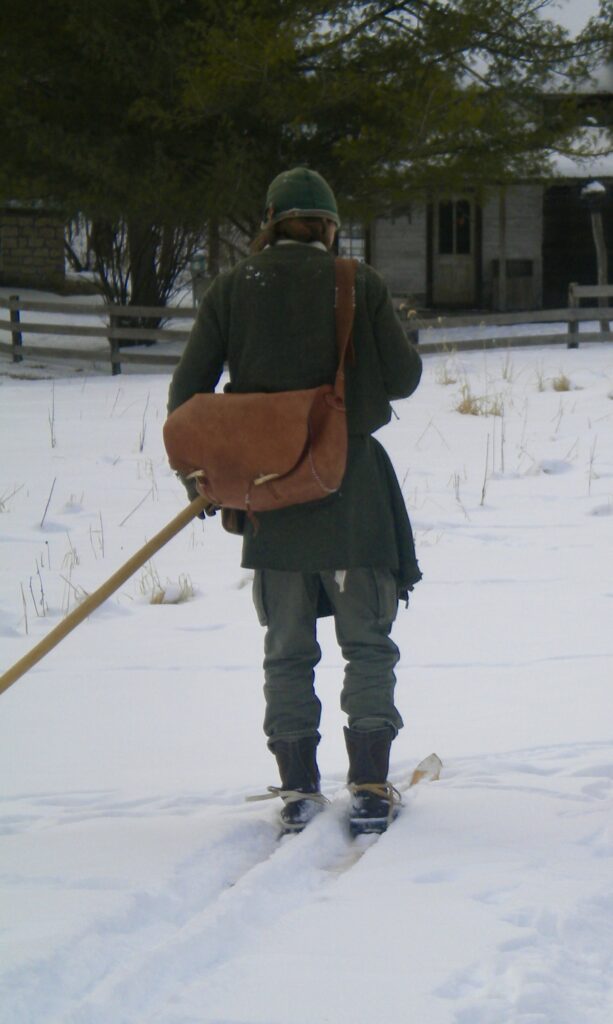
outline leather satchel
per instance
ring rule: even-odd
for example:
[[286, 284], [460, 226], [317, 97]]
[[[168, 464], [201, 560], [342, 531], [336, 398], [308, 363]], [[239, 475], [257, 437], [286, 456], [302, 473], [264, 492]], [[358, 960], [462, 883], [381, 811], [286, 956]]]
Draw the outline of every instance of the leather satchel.
[[345, 472], [347, 455], [347, 432], [345, 398], [345, 362], [352, 335], [355, 304], [355, 261], [337, 258], [335, 262], [336, 287], [335, 312], [338, 365], [334, 383], [310, 389], [265, 393], [198, 393], [173, 411], [164, 425], [164, 442], [171, 467], [184, 477], [196, 480], [198, 491], [223, 510], [244, 510], [247, 514], [277, 509], [321, 499], [339, 490]]

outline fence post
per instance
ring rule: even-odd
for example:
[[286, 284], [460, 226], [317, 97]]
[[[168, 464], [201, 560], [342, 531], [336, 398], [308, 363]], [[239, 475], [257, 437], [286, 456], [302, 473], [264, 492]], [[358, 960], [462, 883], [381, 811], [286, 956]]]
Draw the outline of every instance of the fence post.
[[[597, 269], [598, 285], [602, 285], [606, 286], [608, 283], [608, 257], [607, 248], [604, 235], [602, 211], [599, 204], [598, 208], [592, 208], [591, 215], [592, 230], [597, 256]], [[600, 320], [600, 328], [601, 332], [609, 333], [609, 322], [606, 320]], [[607, 307], [608, 297], [607, 295], [598, 296], [598, 305]]]
[[[569, 339], [567, 344], [567, 348], [579, 348], [579, 343], [578, 337], [579, 333], [579, 321], [575, 319], [569, 319], [568, 326], [568, 331]], [[579, 299], [575, 290], [578, 283], [570, 283], [569, 288], [568, 303], [569, 309], [579, 309]]]
[[[12, 362], [19, 363], [23, 361], [23, 355], [18, 350], [22, 348], [23, 342], [22, 334], [19, 330], [12, 332], [12, 341], [13, 349]], [[20, 324], [20, 313], [19, 308], [14, 309], [10, 308], [10, 320], [12, 324]], [[10, 302], [19, 302], [19, 295], [9, 295]]]
[[111, 365], [111, 371], [112, 375], [117, 375], [121, 374], [120, 351], [119, 341], [116, 339], [111, 339], [110, 342], [111, 355], [110, 353]]
[[113, 376], [121, 374], [120, 351], [120, 342], [114, 333], [117, 326], [119, 326], [119, 318], [110, 313], [109, 318], [109, 322], [110, 332], [108, 338], [110, 349], [111, 373]]

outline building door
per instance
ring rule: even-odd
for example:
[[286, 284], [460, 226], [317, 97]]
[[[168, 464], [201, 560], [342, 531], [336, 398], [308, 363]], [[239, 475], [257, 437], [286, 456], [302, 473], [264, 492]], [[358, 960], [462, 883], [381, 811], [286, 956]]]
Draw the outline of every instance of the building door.
[[436, 306], [474, 306], [476, 298], [476, 212], [474, 200], [468, 197], [453, 196], [440, 199], [434, 204], [432, 230], [432, 303]]
[[[569, 283], [574, 282], [586, 285], [595, 285], [597, 281], [597, 262], [589, 208], [581, 198], [581, 189], [584, 182], [576, 184], [555, 186], [545, 190], [543, 206], [543, 304], [545, 308], [558, 308], [567, 306]], [[602, 212], [606, 242], [609, 256], [609, 266], [613, 268], [613, 198], [609, 188]]]

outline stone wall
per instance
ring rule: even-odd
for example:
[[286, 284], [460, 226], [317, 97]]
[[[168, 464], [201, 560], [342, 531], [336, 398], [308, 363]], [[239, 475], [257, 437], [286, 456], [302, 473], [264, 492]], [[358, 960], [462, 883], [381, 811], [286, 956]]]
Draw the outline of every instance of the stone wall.
[[0, 283], [7, 285], [35, 286], [42, 287], [62, 284], [65, 277], [64, 252], [64, 224], [61, 218], [49, 212], [6, 209], [0, 211]]

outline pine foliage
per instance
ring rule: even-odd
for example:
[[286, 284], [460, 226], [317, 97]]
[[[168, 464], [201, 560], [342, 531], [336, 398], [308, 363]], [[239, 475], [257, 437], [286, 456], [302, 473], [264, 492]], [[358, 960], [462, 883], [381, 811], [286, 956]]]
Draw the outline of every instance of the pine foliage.
[[[568, 147], [577, 121], [571, 83], [611, 44], [611, 0], [603, 0], [602, 16], [575, 42], [547, 15], [551, 0], [406, 0], [399, 2], [340, 0], [83, 0], [3, 0], [0, 16], [0, 117], [4, 147], [0, 169], [0, 196], [51, 198], [71, 212], [110, 224], [131, 223], [142, 233], [145, 229], [194, 231], [221, 217], [249, 233], [257, 224], [266, 183], [280, 168], [304, 162], [321, 170], [344, 199], [346, 209], [366, 212], [399, 205], [422, 189], [472, 187], [548, 173], [543, 152]], [[554, 91], [558, 97], [553, 114], [542, 94]]]

